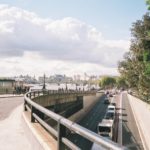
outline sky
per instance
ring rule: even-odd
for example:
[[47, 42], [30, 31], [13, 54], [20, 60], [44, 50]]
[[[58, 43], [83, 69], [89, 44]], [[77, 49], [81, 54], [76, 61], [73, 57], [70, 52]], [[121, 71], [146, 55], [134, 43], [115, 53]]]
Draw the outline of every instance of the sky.
[[130, 30], [132, 26], [132, 23], [141, 18], [146, 13], [147, 9], [144, 0], [111, 0], [109, 1], [103, 0], [45, 0], [0, 0], [0, 77], [5, 76], [13, 76], [23, 74], [39, 76], [43, 75], [44, 73], [48, 76], [54, 74], [65, 74], [71, 76], [75, 74], [82, 74], [86, 73], [92, 75], [102, 75], [106, 74], [111, 75], [118, 75], [117, 67], [118, 61], [122, 60], [124, 53], [129, 51], [131, 35]]

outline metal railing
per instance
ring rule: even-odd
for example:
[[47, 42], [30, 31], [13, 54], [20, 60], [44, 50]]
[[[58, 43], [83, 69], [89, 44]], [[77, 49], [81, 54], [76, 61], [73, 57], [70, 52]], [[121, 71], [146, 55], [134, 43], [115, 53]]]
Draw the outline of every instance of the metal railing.
[[[66, 136], [66, 130], [70, 130], [70, 131], [79, 135], [85, 138], [94, 143], [98, 144], [104, 148], [104, 149], [108, 149], [117, 150], [128, 149], [126, 148], [118, 145], [118, 144], [106, 139], [99, 135], [81, 126], [76, 123], [69, 120], [47, 109], [41, 106], [33, 101], [32, 98], [36, 98], [35, 97], [47, 94], [58, 94], [58, 92], [54, 91], [35, 91], [33, 92], [27, 92], [29, 93], [25, 94], [24, 101], [24, 110], [27, 111], [27, 110], [31, 112], [31, 122], [34, 123], [35, 121], [36, 120], [57, 139], [57, 149], [59, 150], [63, 150], [65, 146], [66, 146], [71, 149], [75, 150], [79, 150], [80, 148], [69, 140]], [[49, 117], [57, 122], [57, 130], [52, 127], [39, 117], [36, 113], [38, 111]], [[88, 94], [85, 92], [76, 92], [76, 95], [84, 94]], [[30, 104], [30, 108], [29, 106]]]

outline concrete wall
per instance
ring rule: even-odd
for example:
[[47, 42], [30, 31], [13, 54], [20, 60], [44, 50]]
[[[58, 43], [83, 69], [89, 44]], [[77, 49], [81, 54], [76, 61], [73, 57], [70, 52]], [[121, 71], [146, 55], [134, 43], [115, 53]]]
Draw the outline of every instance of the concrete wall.
[[98, 93], [94, 96], [84, 96], [83, 99], [83, 109], [82, 109], [67, 119], [70, 119], [72, 121], [77, 122], [85, 116], [88, 112], [96, 103], [100, 98], [102, 95], [102, 93]]
[[143, 144], [145, 150], [150, 150], [150, 104], [148, 104], [139, 99], [128, 94], [129, 101], [136, 121], [138, 128]]
[[48, 95], [40, 96], [35, 98], [34, 101], [44, 107], [51, 106], [52, 105], [59, 104], [63, 103], [76, 101], [77, 97], [76, 95], [66, 94], [56, 94], [52, 95]]

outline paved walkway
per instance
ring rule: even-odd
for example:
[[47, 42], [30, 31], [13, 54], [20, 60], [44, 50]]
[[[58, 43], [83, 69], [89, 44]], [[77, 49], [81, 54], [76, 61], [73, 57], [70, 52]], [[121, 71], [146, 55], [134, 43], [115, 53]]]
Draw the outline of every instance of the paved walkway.
[[23, 127], [23, 121], [22, 117], [23, 105], [23, 97], [18, 97], [20, 98], [10, 98], [4, 99], [0, 98], [0, 136], [0, 149], [3, 150], [31, 150], [31, 145], [28, 143], [30, 143], [27, 138]]
[[0, 120], [3, 120], [9, 116], [14, 109], [18, 106], [23, 103], [23, 97], [8, 97], [8, 95], [5, 95], [5, 98], [0, 97]]
[[15, 97], [23, 97], [25, 95], [21, 94], [19, 95], [17, 94], [2, 94], [1, 96], [0, 94], [0, 98], [4, 98]]

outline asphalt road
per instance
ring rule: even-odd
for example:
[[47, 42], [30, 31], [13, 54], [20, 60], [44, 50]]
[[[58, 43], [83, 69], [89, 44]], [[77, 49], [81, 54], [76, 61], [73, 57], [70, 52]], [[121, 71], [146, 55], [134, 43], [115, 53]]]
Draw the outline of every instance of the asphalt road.
[[122, 120], [123, 118], [122, 124], [123, 128], [122, 126], [122, 136], [123, 134], [122, 141], [123, 145], [127, 147], [132, 150], [143, 150], [143, 148], [142, 144], [138, 130], [132, 110], [128, 100], [127, 95], [126, 93], [123, 93], [122, 106]]
[[23, 103], [23, 97], [10, 97], [8, 98], [0, 98], [0, 121], [3, 120], [9, 116], [14, 109], [18, 106]]
[[[99, 122], [103, 119], [106, 112], [107, 106], [109, 105], [105, 104], [104, 105], [104, 100], [105, 96], [101, 96], [99, 100], [87, 115], [79, 122], [77, 123], [84, 127], [94, 132], [97, 132], [97, 126]], [[72, 134], [67, 137], [71, 140], [71, 141], [77, 145], [83, 150], [90, 150], [92, 145], [92, 143], [84, 138], [76, 134]]]

